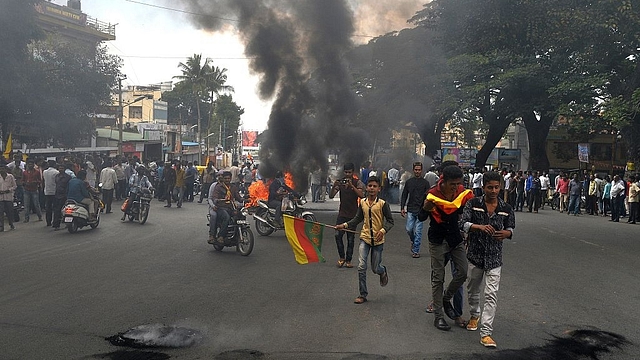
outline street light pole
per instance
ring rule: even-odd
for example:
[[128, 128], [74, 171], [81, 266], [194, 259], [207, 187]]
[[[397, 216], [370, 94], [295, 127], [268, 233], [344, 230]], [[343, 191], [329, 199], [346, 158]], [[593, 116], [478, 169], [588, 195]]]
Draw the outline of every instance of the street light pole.
[[119, 104], [118, 111], [118, 115], [119, 119], [118, 124], [118, 133], [119, 131], [118, 140], [118, 155], [123, 155], [123, 108], [122, 85], [122, 80], [127, 78], [126, 77], [118, 77], [118, 100]]

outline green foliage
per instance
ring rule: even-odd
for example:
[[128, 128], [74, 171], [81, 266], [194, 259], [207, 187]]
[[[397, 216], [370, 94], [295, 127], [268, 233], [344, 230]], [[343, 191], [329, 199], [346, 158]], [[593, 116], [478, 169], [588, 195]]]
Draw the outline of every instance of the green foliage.
[[[212, 120], [209, 125], [209, 129], [208, 133], [215, 133], [220, 135], [213, 138], [216, 140], [221, 139], [227, 139], [226, 141], [222, 140], [226, 145], [236, 141], [240, 124], [241, 117], [244, 113], [244, 109], [235, 103], [231, 95], [221, 95], [215, 100]], [[231, 140], [226, 138], [231, 135]]]

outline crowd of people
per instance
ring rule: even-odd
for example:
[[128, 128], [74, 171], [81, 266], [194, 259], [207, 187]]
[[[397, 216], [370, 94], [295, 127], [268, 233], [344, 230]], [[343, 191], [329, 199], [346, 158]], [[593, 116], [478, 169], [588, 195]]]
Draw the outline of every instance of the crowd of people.
[[[112, 205], [114, 201], [130, 201], [143, 189], [155, 190], [155, 197], [162, 201], [166, 201], [166, 207], [182, 207], [183, 202], [193, 202], [196, 198], [196, 193], [200, 191], [199, 204], [209, 195], [209, 188], [215, 181], [218, 170], [210, 163], [199, 172], [197, 162], [191, 162], [175, 160], [167, 162], [159, 161], [151, 161], [144, 163], [136, 156], [128, 158], [123, 156], [110, 157], [96, 156], [64, 156], [49, 160], [36, 156], [28, 157], [17, 151], [9, 162], [5, 159], [0, 159], [0, 231], [4, 231], [5, 219], [12, 231], [15, 227], [16, 212], [23, 212], [22, 221], [27, 224], [35, 214], [40, 222], [46, 220], [46, 226], [58, 231], [61, 223], [61, 211], [68, 199], [87, 206], [90, 216], [95, 218], [98, 206], [98, 197], [104, 202], [106, 214], [112, 213]], [[231, 175], [231, 182], [237, 186], [241, 183], [247, 186], [258, 177], [257, 167], [250, 163], [240, 165], [236, 161], [228, 170]]]

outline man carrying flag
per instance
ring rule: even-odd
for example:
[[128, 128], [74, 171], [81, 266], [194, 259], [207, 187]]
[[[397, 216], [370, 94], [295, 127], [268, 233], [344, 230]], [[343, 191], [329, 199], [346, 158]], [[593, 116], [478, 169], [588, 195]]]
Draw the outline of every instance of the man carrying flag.
[[[433, 307], [435, 316], [434, 325], [440, 330], [447, 331], [451, 328], [444, 319], [443, 307], [448, 316], [452, 318], [456, 318], [451, 301], [453, 295], [464, 283], [466, 279], [468, 266], [463, 239], [458, 226], [459, 218], [467, 201], [473, 198], [472, 190], [466, 190], [462, 184], [463, 178], [463, 170], [454, 162], [443, 164], [442, 176], [438, 184], [429, 191], [418, 217], [420, 221], [424, 221], [428, 216], [431, 220], [428, 234], [431, 263], [431, 276]], [[445, 274], [445, 258], [448, 252], [456, 270], [451, 281], [443, 293]]]
[[385, 234], [393, 227], [394, 222], [389, 205], [386, 201], [378, 198], [380, 190], [380, 180], [375, 176], [370, 176], [367, 181], [367, 197], [361, 200], [355, 217], [347, 222], [336, 226], [336, 230], [341, 230], [351, 228], [355, 228], [359, 223], [364, 221], [360, 236], [358, 273], [359, 277], [359, 290], [360, 294], [353, 302], [359, 304], [366, 302], [368, 293], [366, 281], [367, 257], [371, 252], [371, 263], [372, 271], [380, 276], [380, 286], [386, 286], [388, 282], [388, 277], [387, 268], [382, 265], [382, 253], [385, 240]]

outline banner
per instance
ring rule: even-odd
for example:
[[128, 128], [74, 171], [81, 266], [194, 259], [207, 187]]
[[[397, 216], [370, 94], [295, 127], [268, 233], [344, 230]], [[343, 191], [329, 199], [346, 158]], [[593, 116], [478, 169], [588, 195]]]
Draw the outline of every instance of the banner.
[[578, 144], [578, 158], [579, 162], [588, 163], [589, 163], [589, 144], [585, 143], [581, 144]]
[[256, 148], [258, 147], [258, 143], [257, 139], [258, 135], [258, 131], [244, 131], [243, 129], [242, 134], [242, 146], [245, 147], [252, 147]]

